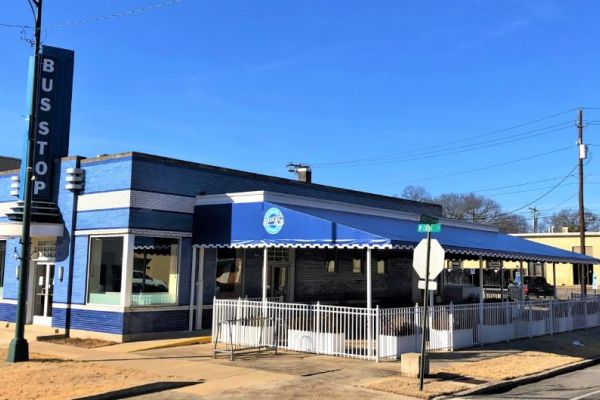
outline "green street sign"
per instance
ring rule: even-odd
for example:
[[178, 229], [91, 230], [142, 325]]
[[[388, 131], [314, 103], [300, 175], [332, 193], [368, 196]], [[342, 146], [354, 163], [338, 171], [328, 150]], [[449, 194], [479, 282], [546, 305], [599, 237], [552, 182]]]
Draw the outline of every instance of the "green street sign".
[[439, 222], [439, 218], [431, 216], [425, 215], [420, 215], [420, 224], [427, 224], [431, 225], [432, 224], [436, 224]]
[[422, 233], [437, 233], [441, 232], [441, 224], [437, 223], [435, 224], [418, 224], [418, 227], [417, 232]]

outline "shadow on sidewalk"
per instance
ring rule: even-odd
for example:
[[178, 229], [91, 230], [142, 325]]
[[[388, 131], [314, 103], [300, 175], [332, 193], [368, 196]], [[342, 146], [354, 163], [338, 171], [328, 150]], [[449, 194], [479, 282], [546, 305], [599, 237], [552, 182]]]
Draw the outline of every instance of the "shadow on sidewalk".
[[124, 389], [112, 391], [95, 395], [76, 398], [75, 400], [106, 400], [119, 399], [142, 395], [160, 392], [162, 391], [171, 390], [203, 383], [203, 379], [198, 381], [182, 382], [158, 382], [136, 386]]

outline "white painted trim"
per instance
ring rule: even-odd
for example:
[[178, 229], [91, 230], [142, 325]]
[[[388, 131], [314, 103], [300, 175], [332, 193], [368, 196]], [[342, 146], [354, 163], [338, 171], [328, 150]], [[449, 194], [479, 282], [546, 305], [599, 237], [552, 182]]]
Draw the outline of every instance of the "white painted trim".
[[12, 201], [8, 202], [0, 202], [0, 217], [4, 217], [11, 212], [12, 212], [12, 208], [17, 206], [17, 202], [15, 201]]
[[121, 289], [120, 296], [121, 294], [120, 302], [121, 306], [126, 307], [126, 308], [131, 306], [132, 283], [133, 275], [134, 253], [134, 249], [135, 235], [128, 234], [124, 236], [123, 251], [122, 266]]
[[192, 214], [194, 210], [195, 201], [195, 197], [133, 190], [122, 190], [116, 191], [79, 195], [77, 212], [127, 208], [136, 208]]
[[366, 248], [366, 266], [367, 272], [366, 270], [367, 298], [367, 309], [371, 310], [372, 306], [372, 253], [370, 248]]
[[196, 329], [202, 329], [202, 323], [204, 304], [203, 305], [204, 287], [204, 279], [205, 255], [205, 251], [204, 247], [200, 247], [198, 258], [199, 259], [198, 274], [198, 285], [196, 305]]
[[75, 236], [109, 235], [120, 235], [131, 234], [138, 235], [159, 237], [188, 238], [192, 237], [192, 232], [165, 231], [159, 230], [137, 229], [118, 228], [116, 229], [105, 229], [79, 230], [75, 232]]
[[189, 318], [188, 330], [191, 331], [193, 330], [193, 320], [194, 308], [196, 277], [196, 262], [197, 252], [196, 248], [192, 248], [192, 256], [191, 271], [190, 290], [189, 307], [189, 311], [188, 320]]
[[[237, 203], [254, 203], [266, 201], [286, 205], [292, 205], [344, 212], [383, 217], [417, 222], [420, 218], [419, 214], [361, 205], [344, 202], [321, 199], [316, 198], [264, 191], [231, 193], [211, 195], [200, 195], [196, 197], [196, 206], [205, 205], [230, 204]], [[465, 227], [471, 229], [498, 232], [497, 228], [492, 226], [477, 224], [445, 218], [439, 218], [442, 225], [458, 227]]]
[[[49, 223], [32, 223], [31, 226], [30, 235], [35, 238], [40, 237], [54, 238], [63, 236], [64, 230], [63, 224]], [[7, 238], [20, 237], [22, 233], [22, 223], [18, 222], [0, 222], [0, 238]]]
[[2, 299], [1, 301], [0, 299], [0, 304], [8, 304], [17, 305], [17, 300], [7, 299]]
[[264, 246], [263, 253], [262, 278], [262, 301], [267, 301], [267, 281], [268, 259], [268, 248]]
[[[118, 312], [122, 313], [127, 312], [147, 312], [170, 311], [188, 310], [188, 306], [186, 305], [181, 306], [175, 305], [166, 305], [144, 306], [125, 307], [108, 305], [92, 304], [87, 304], [83, 305], [79, 304], [73, 304], [69, 305], [64, 303], [53, 303], [53, 308], [66, 309], [68, 308], [80, 310], [97, 311]], [[15, 302], [10, 304], [16, 304], [16, 300]]]

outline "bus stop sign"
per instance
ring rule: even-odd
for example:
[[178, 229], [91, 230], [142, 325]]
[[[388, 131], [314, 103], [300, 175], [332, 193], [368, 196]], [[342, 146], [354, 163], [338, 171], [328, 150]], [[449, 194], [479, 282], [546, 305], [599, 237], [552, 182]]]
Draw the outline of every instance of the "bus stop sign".
[[[434, 280], [444, 268], [445, 251], [436, 239], [431, 239], [430, 248], [429, 280]], [[426, 279], [427, 245], [427, 239], [422, 239], [414, 249], [413, 260], [413, 267], [421, 279]]]

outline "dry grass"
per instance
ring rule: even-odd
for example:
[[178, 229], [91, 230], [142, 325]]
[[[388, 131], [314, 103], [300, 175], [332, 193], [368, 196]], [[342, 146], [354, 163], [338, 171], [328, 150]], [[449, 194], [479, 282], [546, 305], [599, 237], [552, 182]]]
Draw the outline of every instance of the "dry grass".
[[470, 387], [470, 385], [452, 381], [442, 381], [426, 379], [423, 392], [419, 390], [419, 380], [415, 378], [401, 377], [388, 378], [363, 384], [363, 387], [370, 389], [419, 398], [428, 399], [445, 394], [449, 394], [464, 390]]
[[439, 372], [489, 381], [496, 381], [505, 380], [528, 375], [540, 372], [582, 360], [582, 358], [573, 356], [548, 353], [536, 351], [526, 351], [521, 353], [488, 359], [470, 362], [457, 362], [451, 366], [447, 366], [431, 372], [439, 373]]
[[42, 341], [57, 344], [73, 346], [83, 348], [95, 348], [108, 346], [116, 344], [116, 342], [109, 341], [97, 339], [89, 339], [73, 338], [63, 337], [57, 336], [59, 337], [50, 337], [38, 338], [39, 341]]
[[[75, 361], [48, 356], [41, 354], [30, 354], [30, 362], [12, 364], [5, 362], [0, 362], [0, 376], [2, 376], [2, 383], [0, 387], [0, 399], [40, 399], [49, 400], [81, 397], [99, 394], [152, 383], [161, 382], [185, 381], [172, 375], [165, 376], [137, 371], [132, 369], [108, 367], [97, 363]], [[0, 349], [0, 356], [4, 361], [6, 358], [6, 349]]]

